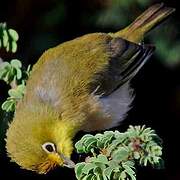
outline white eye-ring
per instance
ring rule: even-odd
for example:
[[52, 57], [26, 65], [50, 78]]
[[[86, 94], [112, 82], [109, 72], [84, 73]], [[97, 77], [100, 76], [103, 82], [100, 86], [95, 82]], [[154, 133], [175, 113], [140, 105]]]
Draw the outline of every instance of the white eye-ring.
[[48, 142], [47, 142], [43, 144], [42, 147], [45, 152], [50, 153], [56, 152], [56, 148], [54, 143]]

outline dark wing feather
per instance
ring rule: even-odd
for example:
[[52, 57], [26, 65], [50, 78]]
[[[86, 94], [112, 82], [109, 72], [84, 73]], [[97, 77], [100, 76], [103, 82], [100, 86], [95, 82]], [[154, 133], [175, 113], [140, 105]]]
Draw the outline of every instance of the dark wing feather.
[[125, 40], [121, 38], [115, 38], [110, 41], [108, 45], [110, 57], [108, 67], [102, 72], [96, 74], [96, 81], [94, 81], [91, 85], [92, 91], [96, 89], [95, 93], [102, 96], [106, 96], [110, 94], [126, 82], [134, 77], [141, 68], [149, 58], [152, 54], [155, 48], [153, 46], [145, 45], [139, 45]]

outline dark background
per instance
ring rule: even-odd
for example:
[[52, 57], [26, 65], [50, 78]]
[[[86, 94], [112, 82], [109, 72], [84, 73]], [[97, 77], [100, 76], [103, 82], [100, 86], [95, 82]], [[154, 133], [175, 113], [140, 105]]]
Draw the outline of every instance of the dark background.
[[[16, 29], [20, 37], [18, 44], [18, 50], [16, 54], [6, 53], [2, 48], [0, 51], [0, 57], [6, 61], [15, 58], [20, 59], [25, 67], [29, 64], [34, 64], [45, 50], [60, 43], [88, 33], [97, 32], [113, 32], [124, 27], [145, 9], [150, 5], [156, 2], [162, 2], [155, 0], [77, 0], [72, 1], [64, 0], [16, 0], [12, 1], [8, 0], [0, 0], [0, 22], [7, 22], [9, 28]], [[139, 168], [137, 174], [137, 180], [159, 179], [168, 180], [180, 180], [179, 133], [180, 107], [180, 55], [179, 12], [178, 1], [174, 0], [168, 1], [163, 1], [169, 6], [176, 7], [176, 13], [158, 28], [151, 33], [145, 40], [146, 43], [152, 43], [156, 44], [157, 48], [156, 52], [132, 81], [132, 85], [135, 89], [136, 97], [133, 103], [133, 107], [130, 111], [128, 116], [124, 123], [117, 128], [124, 132], [130, 124], [135, 125], [141, 125], [145, 124], [155, 129], [164, 142], [164, 148], [163, 157], [165, 161], [165, 170], [157, 170], [149, 167], [145, 168]], [[45, 175], [38, 175], [32, 172], [20, 169], [18, 165], [10, 162], [6, 155], [4, 148], [5, 144], [4, 139], [8, 120], [11, 115], [1, 112], [0, 117], [0, 179], [15, 178], [22, 179], [26, 178], [43, 179], [75, 179], [73, 171], [65, 168], [59, 168]], [[0, 102], [2, 103], [7, 97], [7, 92], [9, 88], [4, 82], [0, 82]], [[82, 136], [82, 132], [75, 138], [77, 139]], [[73, 155], [73, 158], [77, 159], [76, 155]]]

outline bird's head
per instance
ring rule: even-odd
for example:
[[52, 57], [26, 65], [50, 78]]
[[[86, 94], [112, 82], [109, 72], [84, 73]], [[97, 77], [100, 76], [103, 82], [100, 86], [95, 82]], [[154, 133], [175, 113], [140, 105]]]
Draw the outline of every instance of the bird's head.
[[73, 150], [73, 146], [72, 139], [74, 135], [74, 128], [72, 124], [68, 123], [68, 121], [64, 121], [58, 114], [52, 111], [47, 108], [43, 110], [39, 111], [40, 110], [30, 111], [24, 107], [23, 110], [17, 110], [14, 119], [10, 124], [7, 133], [6, 143], [6, 147], [8, 154], [12, 161], [13, 161], [20, 165], [22, 168], [34, 171], [41, 174], [44, 174], [58, 165], [73, 168], [74, 164], [70, 159], [71, 154]]

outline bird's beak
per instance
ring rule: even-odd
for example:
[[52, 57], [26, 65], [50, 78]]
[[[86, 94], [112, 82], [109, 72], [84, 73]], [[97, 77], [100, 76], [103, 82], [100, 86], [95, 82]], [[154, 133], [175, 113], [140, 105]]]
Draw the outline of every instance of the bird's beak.
[[75, 167], [75, 163], [67, 157], [66, 157], [62, 154], [60, 154], [60, 156], [63, 161], [63, 166], [70, 168], [74, 168]]

